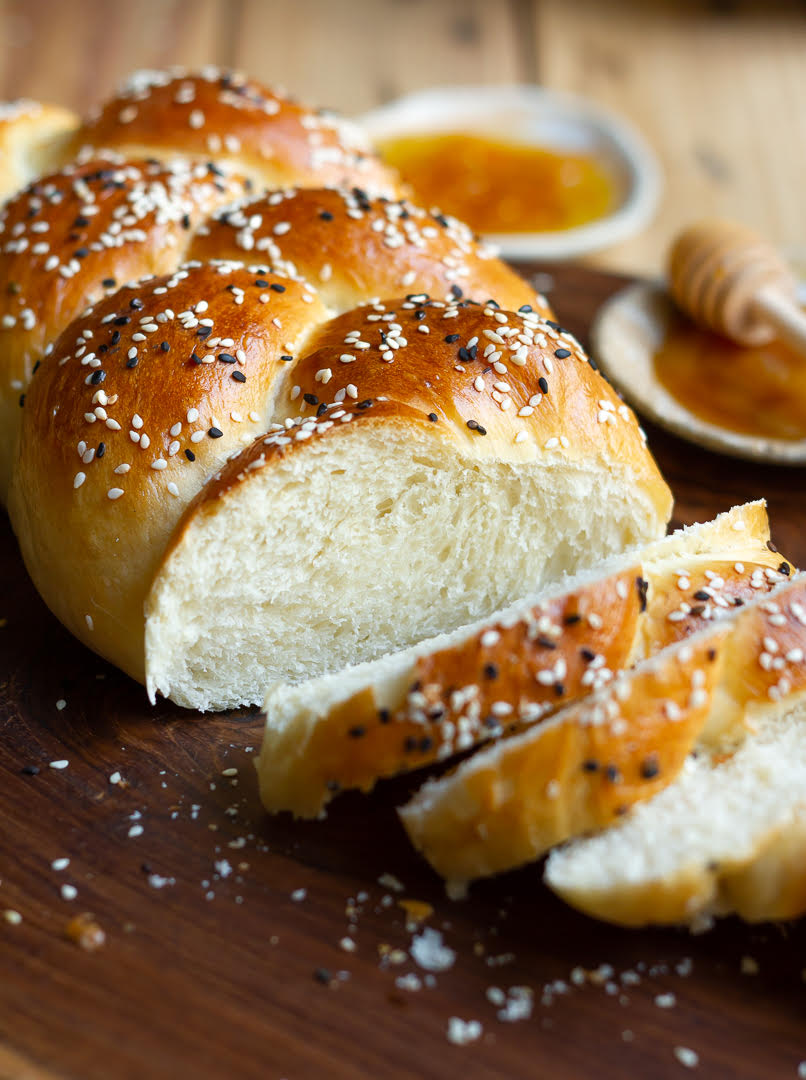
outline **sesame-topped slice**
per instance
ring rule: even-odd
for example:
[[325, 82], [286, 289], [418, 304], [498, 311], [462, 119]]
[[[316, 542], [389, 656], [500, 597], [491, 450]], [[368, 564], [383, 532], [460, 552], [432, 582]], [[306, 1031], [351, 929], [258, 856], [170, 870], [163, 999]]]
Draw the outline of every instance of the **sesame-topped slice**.
[[[147, 275], [173, 270], [182, 260], [194, 226], [211, 210], [245, 192], [244, 182], [204, 165], [174, 164], [166, 167], [153, 162], [125, 162], [101, 158], [43, 178], [15, 196], [0, 210], [0, 416], [6, 431], [18, 427], [21, 401], [33, 370], [66, 325], [91, 304], [128, 282]], [[9, 480], [9, 456], [14, 440], [5, 434], [0, 446], [0, 498], [4, 499]], [[91, 368], [102, 368], [105, 351], [116, 343], [105, 341], [103, 353], [88, 347]]]
[[315, 286], [329, 306], [341, 311], [365, 301], [368, 296], [387, 297], [423, 292], [440, 301], [495, 299], [501, 307], [515, 310], [522, 307], [550, 319], [553, 315], [547, 303], [519, 276], [476, 240], [469, 228], [454, 218], [424, 209], [409, 202], [372, 198], [359, 188], [337, 190], [309, 189], [277, 191], [232, 209], [223, 210], [199, 231], [191, 250], [191, 257], [260, 258], [284, 273], [301, 274]]
[[284, 94], [238, 73], [207, 67], [196, 73], [179, 68], [134, 73], [126, 85], [77, 131], [74, 147], [110, 148], [174, 159], [177, 155], [227, 162], [265, 188], [285, 185], [358, 184], [380, 193], [395, 194], [399, 185], [395, 172], [380, 163], [360, 128], [328, 112], [304, 107]]

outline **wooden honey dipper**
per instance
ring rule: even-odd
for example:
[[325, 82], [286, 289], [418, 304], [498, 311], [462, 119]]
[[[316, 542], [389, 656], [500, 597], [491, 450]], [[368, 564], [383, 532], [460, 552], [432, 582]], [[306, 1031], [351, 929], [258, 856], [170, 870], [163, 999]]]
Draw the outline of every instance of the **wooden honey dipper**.
[[762, 345], [776, 338], [785, 341], [800, 354], [806, 356], [806, 316], [796, 301], [796, 281], [791, 271], [774, 247], [752, 230], [734, 223], [715, 220], [692, 225], [678, 236], [669, 254], [668, 273], [671, 293], [678, 306], [696, 322], [743, 345]]

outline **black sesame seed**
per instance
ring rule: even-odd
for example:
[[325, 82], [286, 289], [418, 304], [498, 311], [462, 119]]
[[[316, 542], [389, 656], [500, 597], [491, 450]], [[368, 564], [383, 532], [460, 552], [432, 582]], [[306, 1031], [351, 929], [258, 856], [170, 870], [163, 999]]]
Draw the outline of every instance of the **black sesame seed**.
[[693, 594], [693, 598], [700, 601], [709, 601], [711, 598], [709, 593], [702, 589], [697, 591]]
[[582, 647], [580, 650], [580, 654], [584, 660], [590, 663], [594, 660], [596, 655], [594, 651], [586, 647]]
[[620, 781], [620, 773], [617, 767], [613, 765], [608, 765], [605, 771], [606, 778], [613, 783]]
[[36, 765], [25, 765], [20, 770], [23, 775], [34, 776], [40, 774], [40, 767]]
[[334, 216], [330, 211], [324, 210], [320, 211], [319, 215], [322, 220], [328, 221], [332, 221]]
[[142, 300], [136, 297], [131, 299], [129, 305], [131, 309], [136, 310], [140, 310], [143, 308], [144, 304]]
[[120, 326], [129, 324], [131, 320], [129, 316], [124, 315], [116, 317], [113, 321], [115, 325]]
[[735, 597], [732, 604], [736, 607], [744, 606], [744, 600], [739, 597]]
[[541, 390], [544, 394], [548, 393], [548, 383], [545, 377], [540, 377], [538, 380], [538, 384]]
[[554, 689], [557, 696], [563, 696], [565, 693], [565, 688], [564, 683], [558, 682], [554, 684]]
[[493, 663], [487, 663], [484, 667], [484, 674], [486, 678], [495, 679], [499, 676], [499, 669], [497, 665]]
[[261, 288], [265, 288], [269, 287], [269, 282], [263, 278], [259, 278], [254, 281], [255, 286]]
[[102, 280], [102, 287], [110, 289], [115, 287], [117, 283], [115, 278], [106, 278]]
[[479, 427], [477, 421], [471, 419], [467, 421], [467, 427], [471, 430], [475, 430]]
[[705, 609], [705, 605], [700, 604], [693, 606], [690, 610], [690, 614], [696, 617], [700, 616], [704, 613]]
[[212, 332], [212, 327], [208, 326], [200, 326], [196, 331], [196, 336], [202, 339], [206, 339]]
[[568, 613], [563, 617], [563, 621], [565, 625], [573, 625], [581, 621], [582, 616], [578, 613]]
[[451, 344], [459, 340], [461, 335], [457, 333], [453, 334], [445, 335], [444, 341], [449, 344]]
[[458, 285], [454, 284], [450, 287], [450, 292], [454, 299], [460, 299], [463, 295], [463, 291]]
[[717, 654], [717, 650], [712, 647], [707, 650], [707, 657], [709, 661], [713, 662], [716, 658]]
[[417, 750], [419, 741], [416, 736], [407, 736], [404, 742], [404, 748], [405, 752], [410, 753]]
[[242, 372], [238, 370], [234, 370], [232, 373], [232, 378], [236, 381], [240, 383], [245, 383], [246, 379], [246, 375]]
[[280, 360], [284, 362], [290, 362], [294, 360], [293, 356], [289, 355], [281, 355]]
[[105, 443], [102, 441], [100, 441], [96, 453], [96, 458], [100, 459], [104, 456], [106, 449]]
[[595, 372], [598, 371], [598, 365], [591, 357], [587, 357], [587, 361], [589, 365]]
[[89, 218], [82, 216], [77, 216], [73, 223], [73, 228], [82, 228], [87, 227], [90, 223]]
[[276, 291], [274, 292], [282, 293], [286, 291], [286, 286], [276, 282], [272, 282], [270, 285], [271, 290]]
[[186, 230], [191, 228], [191, 220], [189, 214], [184, 214], [182, 218], [182, 227]]
[[649, 585], [648, 581], [640, 576], [636, 578], [636, 586], [637, 588], [641, 613], [645, 612], [647, 608], [647, 597]]
[[202, 363], [202, 359], [194, 350], [191, 355], [191, 359], [195, 365], [199, 365]]
[[127, 360], [126, 365], [127, 368], [134, 368], [138, 365], [139, 361], [138, 357], [134, 357]]
[[428, 414], [428, 417], [429, 421], [433, 422], [437, 422], [438, 418], [437, 414], [432, 412]]
[[463, 362], [467, 362], [471, 359], [469, 355], [468, 351], [465, 347], [461, 347], [458, 351], [458, 356], [459, 360]]
[[520, 313], [531, 313], [533, 309], [531, 305], [526, 304], [519, 306], [518, 311]]
[[325, 968], [318, 968], [314, 971], [313, 976], [316, 981], [325, 985], [329, 985], [332, 980], [331, 972]]
[[316, 413], [317, 418], [320, 417], [326, 413], [328, 408], [327, 404], [323, 402], [318, 407]]
[[557, 643], [551, 639], [542, 635], [537, 637], [537, 642], [541, 647], [552, 650], [557, 648]]
[[41, 360], [37, 360], [32, 369], [32, 374], [33, 374], [37, 371], [41, 364]]
[[360, 738], [366, 735], [366, 727], [362, 725], [357, 725], [348, 729], [348, 735], [352, 738]]
[[207, 433], [211, 438], [215, 439], [219, 438], [223, 436], [223, 432], [218, 428], [213, 426], [209, 429]]
[[233, 364], [237, 363], [236, 357], [231, 354], [223, 352], [218, 355], [218, 360], [224, 363]]
[[111, 345], [115, 345], [119, 343], [121, 338], [121, 334], [118, 330], [114, 330], [112, 334], [110, 340]]
[[22, 393], [19, 397], [18, 402], [20, 408], [24, 407], [26, 397], [25, 393]]
[[782, 562], [778, 568], [778, 571], [785, 576], [790, 576], [790, 567], [788, 563]]
[[391, 717], [390, 711], [384, 708], [379, 710], [378, 714], [379, 722], [382, 724], [389, 724]]
[[81, 259], [85, 258], [89, 253], [89, 249], [85, 247], [82, 247], [77, 249], [72, 253], [75, 258]]
[[599, 763], [593, 759], [588, 759], [582, 763], [582, 770], [585, 772], [592, 773], [598, 771], [599, 767]]
[[565, 348], [559, 348], [554, 351], [554, 356], [559, 359], [564, 359], [571, 355], [569, 350]]
[[171, 348], [170, 343], [166, 341], [163, 341], [160, 346], [161, 351], [165, 353], [169, 352]]
[[192, 450], [186, 449], [184, 452], [186, 457], [188, 461], [192, 462], [196, 459], [195, 455]]
[[770, 551], [771, 551], [777, 554], [778, 550], [775, 544], [770, 540], [768, 540], [766, 545]]
[[357, 404], [357, 408], [362, 410], [371, 407], [373, 403], [373, 399], [365, 399]]
[[414, 319], [417, 321], [421, 321], [426, 318], [426, 312], [423, 310], [419, 310], [414, 313]]
[[105, 380], [106, 376], [106, 372], [102, 369], [97, 369], [93, 371], [90, 377], [90, 385], [97, 385], [101, 383]]
[[640, 767], [640, 774], [643, 779], [648, 780], [657, 776], [660, 771], [660, 767], [656, 757], [653, 756], [644, 760]]
[[433, 746], [433, 740], [431, 736], [424, 736], [420, 738], [418, 748], [420, 752], [425, 753], [429, 752]]
[[319, 398], [315, 394], [311, 393], [304, 393], [303, 396], [303, 400], [307, 403], [313, 406], [319, 404]]

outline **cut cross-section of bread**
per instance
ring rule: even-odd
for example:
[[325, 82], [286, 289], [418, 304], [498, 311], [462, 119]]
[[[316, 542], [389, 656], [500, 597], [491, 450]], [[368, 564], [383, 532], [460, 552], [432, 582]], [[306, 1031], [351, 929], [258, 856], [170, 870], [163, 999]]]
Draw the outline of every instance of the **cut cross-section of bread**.
[[539, 857], [557, 843], [612, 824], [634, 804], [650, 797], [671, 783], [703, 735], [718, 732], [724, 746], [735, 745], [751, 727], [780, 710], [782, 700], [794, 704], [806, 693], [806, 628], [802, 620], [806, 602], [805, 575], [677, 645], [670, 647], [615, 681], [611, 687], [512, 738], [481, 751], [444, 778], [426, 783], [399, 813], [412, 842], [455, 890], [474, 878], [516, 867]]
[[544, 877], [549, 886], [571, 905], [588, 914], [610, 922], [629, 926], [684, 923], [702, 930], [714, 917], [734, 913], [751, 922], [794, 918], [806, 912], [806, 705], [802, 704], [768, 720], [729, 757], [702, 755], [690, 758], [677, 781], [648, 802], [636, 807], [627, 822], [593, 837], [578, 840], [551, 854]]
[[442, 760], [485, 741], [533, 723], [606, 684], [616, 672], [686, 636], [784, 579], [791, 566], [768, 546], [769, 530], [763, 503], [737, 507], [712, 522], [682, 529], [658, 542], [616, 558], [453, 633], [425, 641], [407, 650], [297, 685], [280, 683], [270, 689], [265, 704], [267, 726], [258, 766], [263, 803], [271, 811], [289, 810], [300, 816], [316, 816], [335, 793], [348, 788], [370, 789], [376, 780]]

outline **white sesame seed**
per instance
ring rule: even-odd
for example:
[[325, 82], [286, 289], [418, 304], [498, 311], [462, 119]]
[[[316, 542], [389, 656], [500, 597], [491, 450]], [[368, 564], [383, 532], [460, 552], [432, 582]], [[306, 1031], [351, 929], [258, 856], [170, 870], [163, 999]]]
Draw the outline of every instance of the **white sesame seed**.
[[79, 488], [84, 482], [86, 478], [86, 474], [80, 471], [75, 474], [73, 485], [75, 489]]
[[113, 501], [118, 499], [124, 494], [124, 490], [120, 488], [114, 487], [108, 490], [107, 494], [109, 499]]
[[49, 762], [49, 768], [57, 770], [62, 770], [68, 767], [69, 763], [68, 759], [59, 759]]
[[70, 863], [70, 858], [65, 857], [55, 859], [51, 863], [51, 868], [55, 871], [60, 871], [66, 869]]
[[127, 834], [129, 838], [136, 838], [142, 835], [144, 831], [143, 825], [138, 824], [133, 824], [129, 829]]

